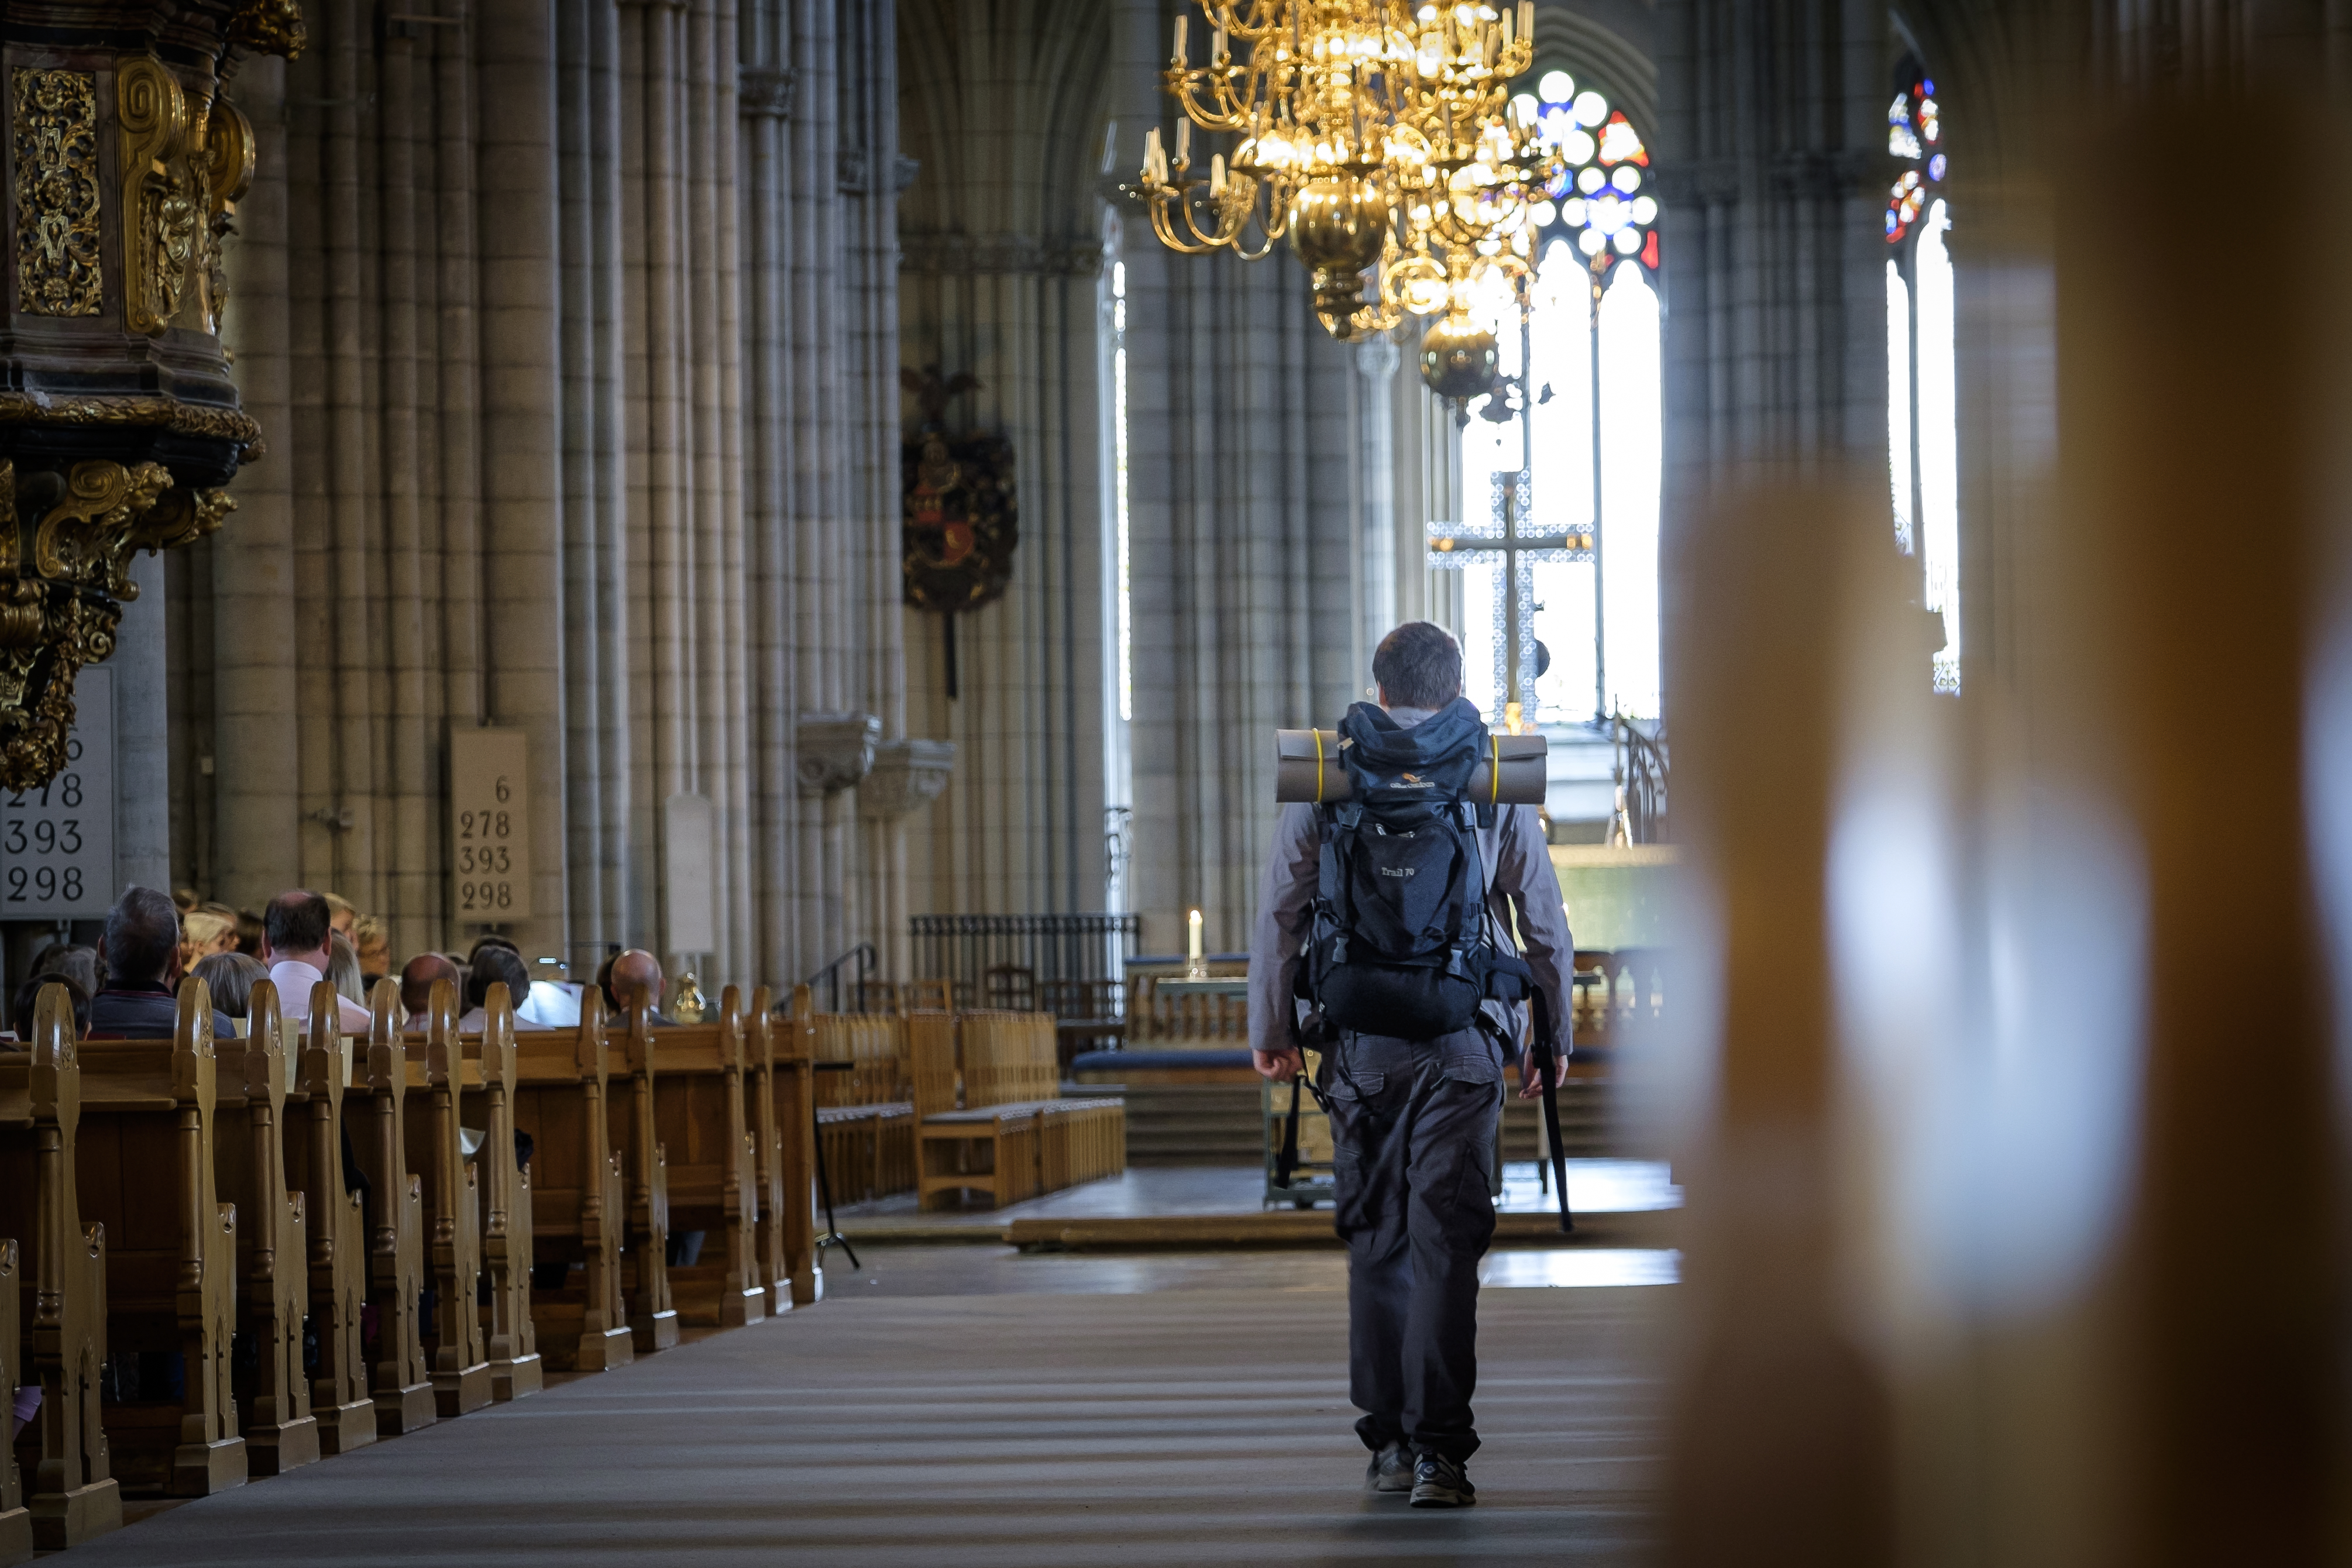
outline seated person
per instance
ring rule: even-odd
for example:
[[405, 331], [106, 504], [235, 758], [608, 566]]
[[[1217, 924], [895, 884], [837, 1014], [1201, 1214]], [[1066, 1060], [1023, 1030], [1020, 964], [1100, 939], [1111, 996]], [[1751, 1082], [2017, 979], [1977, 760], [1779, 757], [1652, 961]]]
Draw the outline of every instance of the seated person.
[[[108, 914], [98, 952], [108, 972], [108, 984], [89, 1002], [89, 1030], [94, 1037], [120, 1038], [171, 1038], [177, 1024], [176, 991], [182, 975], [179, 912], [170, 897], [162, 891], [134, 885], [127, 889]], [[232, 1034], [228, 1018], [215, 1011], [213, 1026], [215, 1037]]]
[[14, 1000], [14, 1016], [16, 1020], [16, 1036], [20, 1043], [30, 1043], [39, 993], [44, 986], [54, 984], [65, 986], [73, 1009], [77, 1037], [87, 1036], [89, 1026], [89, 999], [77, 982], [68, 976], [51, 972], [30, 976], [16, 991]]
[[216, 1011], [232, 1019], [245, 1019], [249, 1014], [252, 983], [267, 978], [268, 972], [257, 958], [235, 951], [214, 953], [198, 961], [191, 973], [206, 984]]
[[[331, 910], [327, 898], [310, 889], [289, 889], [271, 900], [264, 916], [264, 961], [270, 965], [268, 977], [277, 987], [282, 1016], [299, 1022], [307, 1022], [314, 987], [326, 978], [332, 963]], [[367, 1006], [339, 994], [340, 1021], [342, 1033], [366, 1035], [372, 1019]]]
[[331, 937], [331, 956], [327, 976], [341, 997], [363, 1007], [367, 1005], [367, 992], [362, 970], [354, 945], [338, 933]]
[[[476, 946], [462, 995], [467, 1010], [457, 1024], [461, 1033], [478, 1033], [486, 1026], [486, 1001], [490, 985], [500, 983], [507, 984], [510, 1008], [529, 994], [530, 984], [528, 969], [511, 946], [486, 943]], [[546, 1026], [517, 1017], [514, 1024], [518, 1032], [546, 1029]]]
[[462, 994], [464, 977], [457, 963], [446, 954], [429, 952], [412, 958], [402, 969], [400, 982], [405, 1029], [421, 1030], [425, 1026], [432, 989], [436, 983], [446, 979]]
[[655, 1027], [675, 1026], [675, 1021], [660, 1012], [666, 990], [666, 978], [659, 963], [650, 952], [641, 949], [628, 949], [608, 956], [596, 979], [611, 1013], [625, 1016], [631, 1000], [641, 991], [646, 994], [652, 1009], [650, 1021]]
[[36, 956], [29, 972], [31, 975], [57, 974], [74, 981], [85, 998], [94, 995], [100, 987], [99, 963], [96, 950], [85, 945], [53, 942], [44, 947]]
[[360, 918], [355, 925], [353, 940], [364, 988], [371, 990], [376, 982], [388, 976], [391, 972], [391, 946], [388, 930], [383, 921], [373, 916]]

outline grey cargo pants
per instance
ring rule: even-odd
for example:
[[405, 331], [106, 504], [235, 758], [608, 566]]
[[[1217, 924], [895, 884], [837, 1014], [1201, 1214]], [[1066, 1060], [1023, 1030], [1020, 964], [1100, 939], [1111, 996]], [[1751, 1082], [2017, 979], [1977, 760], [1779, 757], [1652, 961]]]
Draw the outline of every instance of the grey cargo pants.
[[1350, 1400], [1366, 1414], [1356, 1425], [1360, 1438], [1374, 1451], [1397, 1439], [1459, 1463], [1478, 1448], [1470, 1404], [1475, 1388], [1477, 1268], [1496, 1229], [1489, 1164], [1501, 1100], [1500, 1066], [1466, 1050], [1350, 1036], [1331, 1053], [1323, 1075], [1334, 1140], [1338, 1233], [1349, 1248]]

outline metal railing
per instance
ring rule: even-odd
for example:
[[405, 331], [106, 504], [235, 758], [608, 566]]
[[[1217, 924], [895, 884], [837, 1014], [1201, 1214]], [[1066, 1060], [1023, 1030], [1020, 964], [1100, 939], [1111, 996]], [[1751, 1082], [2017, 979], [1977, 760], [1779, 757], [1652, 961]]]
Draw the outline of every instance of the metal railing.
[[845, 967], [854, 963], [856, 966], [856, 980], [849, 989], [855, 1010], [863, 1010], [867, 983], [878, 964], [878, 952], [871, 942], [861, 942], [828, 963], [806, 979], [814, 997], [821, 988], [825, 998], [824, 1011], [836, 1013], [841, 1012], [842, 973]]
[[1002, 991], [1003, 978], [1019, 974], [1030, 987], [1043, 987], [1059, 983], [1121, 980], [1140, 937], [1140, 916], [1134, 913], [1084, 913], [1055, 915], [928, 915], [910, 918], [914, 977], [948, 980], [959, 1005], [977, 1005], [992, 993], [991, 975], [1000, 977], [993, 989]]
[[1618, 793], [1618, 821], [1612, 825], [1612, 837], [1620, 831], [1632, 845], [1668, 842], [1668, 793], [1670, 757], [1664, 721], [1653, 722], [1648, 727], [1620, 713], [1612, 717], [1612, 741], [1615, 748], [1614, 776]]

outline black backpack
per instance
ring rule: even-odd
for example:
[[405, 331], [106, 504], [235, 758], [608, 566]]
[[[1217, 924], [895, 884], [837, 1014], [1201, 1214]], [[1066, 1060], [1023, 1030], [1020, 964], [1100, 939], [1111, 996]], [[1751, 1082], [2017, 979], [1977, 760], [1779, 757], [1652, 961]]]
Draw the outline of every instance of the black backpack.
[[[1480, 1024], [1482, 1002], [1529, 1000], [1535, 1011], [1535, 1064], [1546, 1076], [1542, 1098], [1562, 1231], [1573, 1231], [1552, 1068], [1549, 1009], [1528, 965], [1517, 953], [1496, 951], [1487, 917], [1486, 872], [1476, 831], [1494, 825], [1493, 807], [1470, 799], [1471, 778], [1481, 761], [1490, 761], [1487, 729], [1472, 703], [1459, 698], [1422, 724], [1407, 729], [1372, 703], [1356, 703], [1340, 724], [1339, 760], [1350, 777], [1351, 798], [1324, 806], [1318, 885], [1298, 987], [1315, 1012], [1318, 1044], [1339, 1030], [1426, 1041]], [[1277, 1162], [1277, 1184], [1286, 1186], [1296, 1167], [1299, 1079], [1294, 1079], [1287, 1124]]]
[[1493, 818], [1467, 797], [1472, 774], [1487, 752], [1487, 730], [1471, 703], [1461, 698], [1417, 727], [1404, 729], [1376, 705], [1357, 703], [1339, 724], [1339, 759], [1349, 776], [1352, 797], [1325, 807], [1318, 892], [1312, 910], [1307, 979], [1312, 998], [1329, 1027], [1423, 1041], [1473, 1026], [1487, 994], [1495, 953], [1487, 920], [1486, 874], [1476, 833]]

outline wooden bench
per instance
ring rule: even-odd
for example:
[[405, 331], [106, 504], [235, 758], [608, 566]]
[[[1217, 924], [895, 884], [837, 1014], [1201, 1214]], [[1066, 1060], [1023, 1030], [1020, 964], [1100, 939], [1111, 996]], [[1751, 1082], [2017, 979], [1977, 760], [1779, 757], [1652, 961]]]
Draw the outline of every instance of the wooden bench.
[[1109, 1098], [1074, 1100], [1060, 1097], [1054, 1020], [1048, 1015], [976, 1011], [958, 1015], [920, 1010], [905, 1016], [908, 1070], [919, 1142], [919, 1205], [929, 1208], [958, 1193], [982, 1193], [996, 1207], [1125, 1169], [1124, 1101]]
[[435, 984], [427, 1005], [424, 1059], [407, 1061], [410, 1090], [424, 1089], [423, 1115], [410, 1117], [406, 1129], [408, 1159], [422, 1173], [434, 1300], [430, 1328], [431, 1377], [438, 1416], [458, 1416], [491, 1402], [491, 1377], [478, 1298], [481, 1273], [481, 1197], [478, 1168], [464, 1154], [458, 1110], [466, 1060], [457, 1029], [457, 986], [444, 979]]
[[699, 1231], [718, 1241], [716, 1262], [668, 1268], [670, 1292], [680, 1303], [681, 1320], [721, 1327], [740, 1327], [766, 1318], [769, 1292], [761, 1280], [757, 1255], [759, 1190], [756, 1147], [749, 1124], [749, 1100], [740, 990], [730, 984], [722, 992], [716, 1022], [654, 1028], [649, 1007], [639, 1004], [629, 1011], [632, 1056], [647, 1055], [655, 1064], [653, 1104], [655, 1137], [664, 1155], [668, 1185], [667, 1225], [671, 1235]]
[[[622, 1259], [628, 1215], [627, 1176], [612, 1131], [610, 1053], [601, 995], [592, 989], [583, 995], [580, 1022], [573, 1033], [535, 1032], [518, 1036], [514, 1119], [534, 1142], [531, 1209], [532, 1260], [541, 1266], [563, 1268], [564, 1284], [549, 1289], [533, 1288], [530, 1300], [535, 1337], [558, 1370], [599, 1372], [631, 1363], [635, 1352], [623, 1289]], [[576, 1289], [569, 1284], [572, 1266], [578, 1265], [582, 1282]]]
[[[247, 1037], [215, 1044], [219, 1052], [216, 1170], [221, 1198], [237, 1212], [237, 1329], [251, 1357], [251, 1368], [232, 1377], [243, 1410], [247, 1467], [252, 1475], [271, 1476], [319, 1459], [321, 1445], [304, 1371], [303, 1340], [309, 1300], [306, 1193], [289, 1189], [287, 1154], [288, 1107], [293, 1083], [276, 987], [265, 978], [252, 984]], [[195, 998], [206, 1030], [212, 1016], [205, 983], [192, 979], [182, 984], [182, 1029], [191, 1028], [186, 1011]]]
[[485, 994], [485, 1029], [471, 1047], [478, 1068], [485, 1138], [474, 1165], [480, 1178], [481, 1268], [488, 1278], [488, 1298], [480, 1316], [493, 1400], [506, 1402], [537, 1394], [544, 1387], [544, 1366], [537, 1346], [530, 1309], [534, 1195], [530, 1169], [519, 1159], [514, 1110], [518, 1068], [517, 1037], [510, 995], [504, 983], [493, 983]]
[[432, 1424], [438, 1415], [432, 1376], [423, 1346], [419, 1303], [425, 1281], [424, 1181], [409, 1172], [407, 1094], [410, 1079], [406, 1045], [399, 1029], [403, 1009], [397, 984], [387, 977], [370, 994], [371, 1023], [363, 1064], [356, 1063], [345, 1106], [352, 1116], [352, 1142], [357, 1163], [368, 1184], [368, 1254], [367, 1300], [376, 1315], [377, 1334], [369, 1383], [380, 1436], [397, 1436]]
[[835, 1204], [861, 1201], [917, 1188], [915, 1113], [906, 1085], [904, 1024], [897, 1013], [814, 1015], [813, 1018], [818, 1133], [824, 1142], [825, 1172]]
[[[50, 985], [38, 994], [29, 1051], [0, 1051], [0, 1234], [13, 1252], [0, 1318], [9, 1365], [0, 1386], [37, 1382], [44, 1397], [32, 1428], [39, 1452], [27, 1488], [20, 1473], [17, 1487], [33, 1545], [47, 1552], [66, 1549], [121, 1527], [123, 1513], [101, 1415], [100, 1379], [107, 1351], [105, 1233], [102, 1226], [84, 1223], [79, 1208], [78, 1155], [80, 1075], [70, 1005], [63, 986]], [[0, 1558], [24, 1550], [23, 1532], [4, 1521], [13, 1508], [9, 1494], [0, 1494]]]
[[[673, 1347], [679, 1342], [680, 1327], [667, 1273], [667, 1254], [670, 1231], [667, 1157], [657, 1133], [655, 1057], [650, 1019], [631, 1018], [620, 1068], [625, 1077], [626, 1095], [615, 1094], [610, 1109], [611, 1136], [624, 1151], [628, 1179], [628, 1231], [625, 1254], [625, 1290], [635, 1351], [646, 1354]], [[639, 1014], [650, 1011], [641, 1004]]]
[[101, 1409], [114, 1474], [128, 1487], [201, 1497], [245, 1483], [248, 1473], [248, 1446], [238, 1427], [230, 1363], [237, 1308], [237, 1213], [218, 1196], [215, 1152], [219, 1077], [208, 994], [200, 981], [181, 988], [176, 1034], [172, 1040], [87, 1041], [80, 1047], [82, 1125], [77, 1143], [76, 1183], [81, 1215], [106, 1228], [106, 1352], [183, 1357], [182, 1394], [176, 1402], [142, 1385], [140, 1399], [106, 1404]]
[[321, 1456], [339, 1455], [373, 1442], [378, 1435], [374, 1400], [370, 1395], [362, 1330], [368, 1283], [367, 1221], [362, 1194], [346, 1184], [342, 1153], [345, 1142], [346, 1085], [354, 1063], [341, 1031], [337, 994], [331, 984], [321, 981], [310, 998], [295, 1081], [300, 1099], [289, 1109], [289, 1184], [304, 1197], [307, 1221], [309, 1304], [318, 1364], [309, 1390]]
[[813, 1000], [809, 986], [795, 986], [793, 1017], [789, 1021], [775, 1016], [770, 994], [764, 986], [754, 992], [747, 1046], [755, 1076], [757, 1178], [761, 1192], [759, 1254], [773, 1311], [814, 1303], [822, 1294], [821, 1268], [815, 1255], [814, 1209], [814, 1107]]

